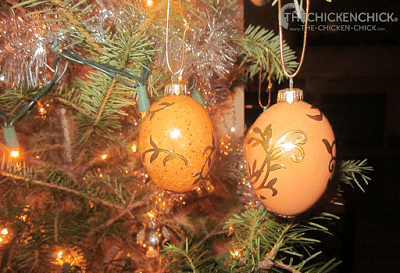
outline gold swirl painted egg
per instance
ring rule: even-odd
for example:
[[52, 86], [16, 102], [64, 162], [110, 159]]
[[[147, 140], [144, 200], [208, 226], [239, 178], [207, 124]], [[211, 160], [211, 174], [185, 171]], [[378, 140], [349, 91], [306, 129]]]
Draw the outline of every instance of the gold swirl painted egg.
[[333, 131], [327, 119], [321, 112], [302, 100], [290, 102], [286, 101], [275, 104], [262, 113], [251, 127], [244, 140], [244, 151], [249, 179], [255, 193], [267, 209], [279, 215], [289, 217], [297, 215], [305, 211], [315, 204], [323, 194], [326, 189], [328, 182], [332, 176], [336, 159], [336, 145]]
[[192, 98], [184, 95], [170, 95], [164, 97], [159, 101], [151, 106], [149, 110], [144, 117], [139, 133], [139, 148], [143, 163], [146, 170], [150, 177], [160, 188], [178, 193], [182, 193], [193, 189], [201, 180], [205, 178], [211, 166], [215, 150], [213, 134], [214, 132], [211, 120], [203, 106]]

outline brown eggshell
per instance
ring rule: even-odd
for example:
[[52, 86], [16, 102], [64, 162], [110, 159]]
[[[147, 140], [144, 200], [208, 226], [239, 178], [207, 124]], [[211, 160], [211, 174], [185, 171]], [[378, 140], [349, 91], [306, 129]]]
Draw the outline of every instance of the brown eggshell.
[[152, 105], [144, 117], [139, 134], [139, 147], [144, 166], [150, 177], [160, 188], [178, 193], [182, 193], [193, 189], [207, 174], [210, 168], [214, 154], [213, 124], [205, 109], [195, 100], [190, 97], [183, 95], [171, 95], [163, 98], [158, 102]]
[[267, 209], [279, 215], [288, 217], [297, 215], [305, 211], [315, 204], [325, 191], [328, 182], [332, 175], [336, 158], [336, 147], [334, 133], [327, 119], [320, 111], [304, 101], [290, 103], [286, 102], [276, 104], [269, 108], [260, 115], [248, 132], [244, 141], [244, 151], [247, 164], [247, 171], [254, 191]]

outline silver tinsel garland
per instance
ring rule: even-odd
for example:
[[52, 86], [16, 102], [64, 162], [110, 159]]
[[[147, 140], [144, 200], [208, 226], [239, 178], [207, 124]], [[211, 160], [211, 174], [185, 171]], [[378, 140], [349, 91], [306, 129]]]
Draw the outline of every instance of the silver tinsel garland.
[[22, 87], [36, 86], [49, 80], [47, 63], [48, 59], [48, 55], [46, 46], [48, 42], [45, 35], [50, 31], [49, 26], [36, 20], [38, 16], [27, 17], [21, 11], [17, 10], [3, 9], [0, 15], [0, 63], [1, 67], [0, 76], [0, 87], [6, 89]]

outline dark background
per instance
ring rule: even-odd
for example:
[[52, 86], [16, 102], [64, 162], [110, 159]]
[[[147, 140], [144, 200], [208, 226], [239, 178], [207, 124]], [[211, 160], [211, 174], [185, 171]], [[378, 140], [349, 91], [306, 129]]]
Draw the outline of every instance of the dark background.
[[[339, 159], [360, 159], [368, 158], [368, 163], [376, 169], [371, 174], [372, 181], [365, 187], [366, 193], [358, 189], [347, 189], [345, 195], [345, 206], [339, 213], [342, 219], [333, 228], [334, 236], [324, 237], [323, 243], [324, 255], [328, 257], [335, 256], [344, 262], [334, 272], [365, 272], [400, 272], [397, 262], [400, 255], [400, 202], [398, 196], [400, 192], [400, 180], [397, 176], [400, 166], [400, 21], [389, 23], [371, 23], [383, 28], [381, 32], [362, 31], [332, 32], [326, 31], [309, 31], [305, 59], [300, 73], [294, 80], [294, 86], [303, 89], [306, 101], [319, 107], [328, 118], [335, 132]], [[389, 0], [379, 1], [366, 1], [332, 0], [332, 4], [323, 0], [311, 0], [310, 12], [394, 12], [396, 18], [400, 17], [400, 1]], [[260, 7], [256, 6], [249, 0], [245, 0], [244, 5], [245, 28], [249, 25], [261, 25], [278, 33], [278, 6], [271, 7], [271, 1]], [[246, 126], [250, 126], [262, 111], [258, 104], [258, 83], [256, 79], [247, 86], [245, 95], [246, 107]], [[303, 32], [285, 31], [283, 36], [288, 43], [300, 55]], [[289, 87], [286, 82], [278, 86], [274, 85], [272, 97], [276, 97], [277, 90]], [[264, 102], [268, 97], [263, 93]], [[283, 5], [290, 1], [283, 1]], [[264, 82], [262, 91], [266, 86]]]

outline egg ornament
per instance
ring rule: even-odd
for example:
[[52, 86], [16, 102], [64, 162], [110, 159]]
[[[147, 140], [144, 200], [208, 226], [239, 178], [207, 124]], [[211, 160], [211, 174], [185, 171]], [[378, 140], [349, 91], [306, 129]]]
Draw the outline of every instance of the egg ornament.
[[205, 108], [198, 101], [187, 95], [186, 86], [182, 84], [177, 84], [173, 83], [165, 86], [165, 96], [157, 102], [151, 105], [149, 109], [144, 116], [142, 122], [139, 132], [139, 148], [143, 164], [150, 178], [162, 189], [173, 192], [182, 193], [192, 190], [206, 177], [211, 167], [215, 153], [214, 128], [210, 118]]
[[303, 101], [303, 91], [299, 89], [288, 88], [278, 92], [277, 104], [273, 105], [262, 113], [248, 131], [244, 140], [244, 154], [246, 162], [248, 176], [254, 192], [267, 209], [283, 217], [292, 217], [304, 212], [314, 205], [320, 198], [326, 190], [328, 182], [332, 177], [336, 160], [336, 143], [332, 128], [328, 120], [318, 109]]

